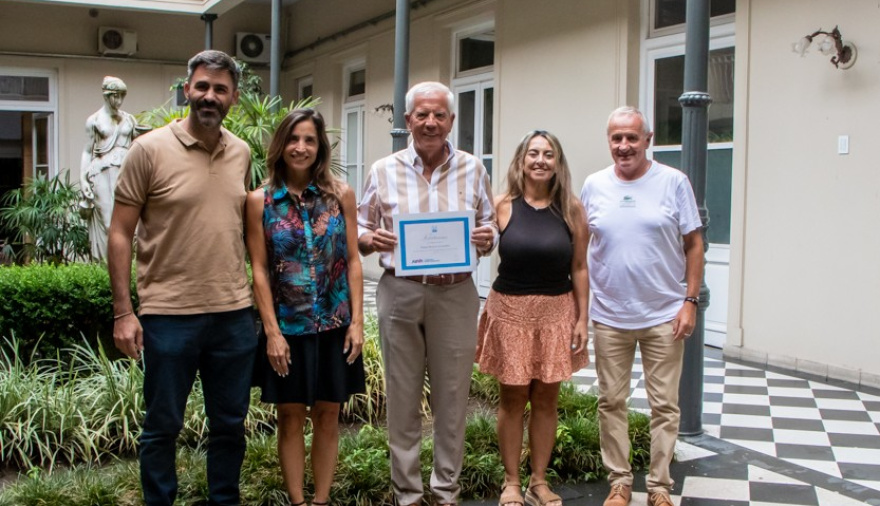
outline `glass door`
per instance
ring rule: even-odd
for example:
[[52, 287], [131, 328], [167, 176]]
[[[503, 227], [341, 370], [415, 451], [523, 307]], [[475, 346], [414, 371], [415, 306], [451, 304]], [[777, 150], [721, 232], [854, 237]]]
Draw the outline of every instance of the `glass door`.
[[[722, 348], [726, 338], [729, 282], [733, 137], [733, 92], [735, 55], [732, 37], [714, 40], [709, 54], [708, 91], [713, 101], [708, 110], [708, 141], [706, 205], [709, 213], [709, 226], [707, 230], [708, 250], [706, 254], [705, 278], [710, 291], [711, 301], [706, 313], [706, 344]], [[675, 168], [681, 168], [682, 150], [682, 109], [678, 100], [683, 91], [684, 59], [684, 46], [678, 46], [648, 52], [649, 68], [648, 115], [654, 126], [653, 159]]]
[[52, 155], [51, 142], [53, 130], [52, 113], [35, 113], [32, 118], [32, 130], [31, 134], [32, 142], [32, 158], [31, 177], [36, 177], [41, 176], [45, 178], [51, 177], [51, 153]]
[[358, 202], [363, 190], [364, 156], [364, 107], [362, 102], [357, 104], [348, 104], [344, 107], [343, 116], [344, 129], [342, 135], [342, 147], [341, 151], [343, 166], [346, 172], [345, 177], [348, 184], [354, 191]]
[[[494, 84], [491, 74], [480, 79], [479, 77], [468, 79], [466, 83], [455, 85], [453, 90], [456, 97], [456, 116], [454, 134], [454, 143], [457, 149], [471, 153], [481, 161], [486, 168], [491, 181], [493, 180], [494, 164], [493, 141], [493, 126]], [[478, 291], [482, 297], [486, 297], [491, 287], [492, 279], [491, 263], [484, 259], [478, 266], [476, 281]]]

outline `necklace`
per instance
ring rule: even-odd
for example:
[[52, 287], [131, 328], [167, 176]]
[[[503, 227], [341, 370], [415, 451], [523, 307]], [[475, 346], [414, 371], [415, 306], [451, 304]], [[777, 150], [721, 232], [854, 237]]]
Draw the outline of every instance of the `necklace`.
[[536, 211], [544, 210], [545, 209], [551, 206], [550, 205], [549, 199], [546, 203], [542, 204], [533, 204], [524, 194], [523, 199], [523, 200], [527, 205], [529, 207]]

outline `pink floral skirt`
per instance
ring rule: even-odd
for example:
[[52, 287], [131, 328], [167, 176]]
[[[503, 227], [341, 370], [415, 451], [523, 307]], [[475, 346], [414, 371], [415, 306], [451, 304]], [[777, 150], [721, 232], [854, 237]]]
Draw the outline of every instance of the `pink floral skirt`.
[[544, 383], [555, 383], [571, 378], [572, 373], [586, 366], [590, 362], [586, 349], [578, 354], [572, 354], [571, 343], [575, 323], [577, 319], [577, 309], [573, 292], [556, 296], [540, 295], [507, 295], [491, 290], [479, 321], [476, 361], [481, 372], [493, 375], [504, 385], [527, 385], [533, 380], [539, 380]]

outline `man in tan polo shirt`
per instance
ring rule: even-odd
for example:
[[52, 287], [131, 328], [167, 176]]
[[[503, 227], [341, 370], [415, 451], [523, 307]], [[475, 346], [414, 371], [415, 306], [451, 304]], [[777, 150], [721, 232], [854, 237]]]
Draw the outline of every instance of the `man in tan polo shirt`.
[[455, 149], [447, 139], [454, 121], [454, 94], [442, 83], [427, 82], [414, 85], [406, 95], [406, 121], [413, 138], [410, 146], [373, 164], [359, 209], [359, 250], [365, 255], [379, 251], [381, 264], [387, 271], [380, 279], [377, 291], [377, 310], [386, 377], [392, 484], [399, 505], [421, 504], [423, 493], [419, 459], [421, 432], [420, 404], [426, 369], [430, 380], [434, 441], [434, 462], [430, 485], [436, 505], [456, 505], [460, 489], [458, 482], [463, 456], [465, 420], [471, 373], [475, 355], [479, 299], [470, 272], [426, 276], [396, 277], [394, 250], [397, 239], [392, 226], [394, 214], [475, 210], [476, 225], [470, 238], [480, 256], [490, 254], [498, 235], [488, 174], [481, 162], [470, 154]]
[[[248, 408], [252, 364], [257, 342], [252, 297], [246, 274], [243, 235], [243, 210], [249, 166], [249, 147], [220, 125], [238, 96], [239, 67], [228, 55], [219, 51], [204, 51], [190, 59], [184, 91], [192, 107], [188, 116], [136, 139], [122, 165], [109, 234], [108, 261], [113, 294], [115, 346], [132, 358], [143, 357], [146, 412], [140, 442], [139, 455], [145, 504], [172, 506], [178, 489], [175, 467], [176, 440], [182, 427], [186, 402], [197, 372], [201, 377], [210, 428], [207, 455], [207, 473], [210, 505], [239, 505], [239, 474], [245, 450], [244, 421]], [[132, 238], [137, 229], [137, 282], [139, 301], [138, 315], [133, 314], [130, 293]]]

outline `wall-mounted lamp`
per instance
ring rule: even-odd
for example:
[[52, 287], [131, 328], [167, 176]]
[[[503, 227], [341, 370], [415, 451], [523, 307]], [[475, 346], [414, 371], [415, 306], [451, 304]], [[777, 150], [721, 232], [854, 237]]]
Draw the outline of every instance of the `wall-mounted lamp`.
[[807, 53], [811, 43], [815, 40], [820, 52], [825, 55], [833, 55], [830, 60], [835, 67], [841, 69], [849, 69], [855, 62], [857, 55], [857, 51], [856, 47], [852, 42], [844, 43], [840, 32], [837, 26], [830, 32], [824, 31], [820, 29], [809, 35], [808, 34], [792, 45], [793, 51], [803, 56]]

